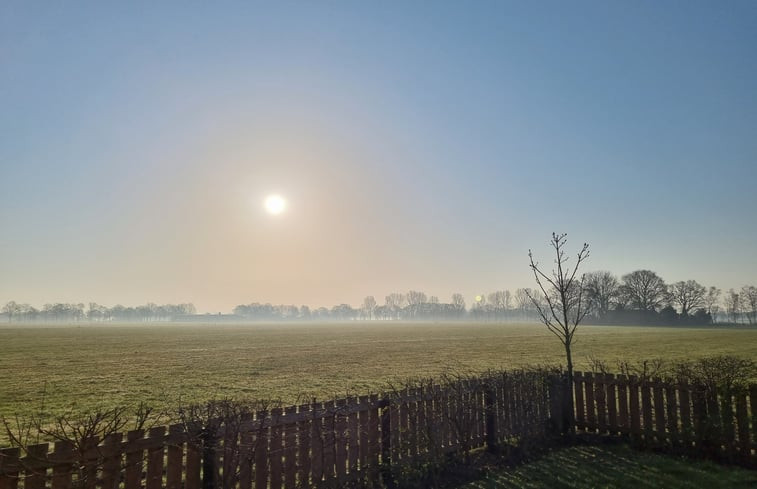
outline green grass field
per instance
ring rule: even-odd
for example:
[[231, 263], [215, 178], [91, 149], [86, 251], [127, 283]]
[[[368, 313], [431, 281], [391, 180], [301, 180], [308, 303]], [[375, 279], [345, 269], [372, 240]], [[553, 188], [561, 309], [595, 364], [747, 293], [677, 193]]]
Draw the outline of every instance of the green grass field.
[[[178, 324], [49, 326], [0, 327], [0, 415], [24, 414], [41, 409], [51, 413], [146, 401], [159, 407], [223, 397], [280, 399], [288, 403], [313, 396], [323, 398], [383, 390], [389, 383], [420, 376], [436, 376], [448, 370], [475, 372], [493, 368], [511, 368], [543, 363], [559, 364], [563, 357], [560, 343], [540, 325], [353, 323], [349, 324], [199, 325]], [[583, 326], [577, 333], [574, 354], [578, 369], [584, 367], [589, 356], [606, 360], [664, 358], [673, 360], [724, 353], [757, 359], [757, 329], [745, 330], [705, 328], [693, 329]]]

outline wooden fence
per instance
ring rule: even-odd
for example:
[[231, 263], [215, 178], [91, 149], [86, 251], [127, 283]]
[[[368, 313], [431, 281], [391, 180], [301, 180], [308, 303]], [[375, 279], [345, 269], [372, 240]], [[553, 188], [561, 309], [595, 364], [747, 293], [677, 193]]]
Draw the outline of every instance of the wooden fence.
[[574, 379], [575, 416], [577, 429], [600, 434], [624, 435], [641, 444], [662, 449], [757, 467], [757, 383], [745, 389], [726, 390], [666, 382], [656, 379], [647, 380], [621, 375], [581, 373], [577, 372]]
[[379, 397], [375, 395], [275, 409], [242, 419], [218, 422], [211, 426], [182, 424], [109, 435], [104, 440], [92, 439], [76, 444], [65, 442], [28, 446], [24, 452], [14, 448], [0, 450], [0, 489], [66, 489], [77, 487], [88, 489], [228, 488], [253, 489], [285, 489], [305, 487], [337, 487], [353, 480], [390, 480], [394, 468], [420, 460], [428, 460], [451, 451], [463, 451], [495, 444], [514, 437], [541, 436], [545, 434], [554, 411], [561, 408], [549, 399], [550, 378], [541, 373], [514, 372], [484, 378], [463, 380], [396, 392]]
[[[375, 395], [275, 409], [241, 418], [195, 424], [182, 424], [109, 435], [104, 440], [92, 439], [76, 444], [65, 442], [27, 446], [23, 452], [16, 448], [0, 449], [0, 489], [159, 489], [209, 489], [213, 488], [282, 489], [313, 487], [337, 487], [356, 480], [391, 481], [395, 469], [419, 461], [438, 460], [448, 452], [495, 446], [513, 438], [542, 437], [559, 426], [564, 414], [565, 397], [560, 378], [533, 372], [514, 372], [399, 391], [380, 396]], [[573, 389], [576, 429], [586, 432], [624, 436], [644, 445], [757, 467], [757, 385], [730, 394], [693, 386], [632, 377], [576, 372]]]

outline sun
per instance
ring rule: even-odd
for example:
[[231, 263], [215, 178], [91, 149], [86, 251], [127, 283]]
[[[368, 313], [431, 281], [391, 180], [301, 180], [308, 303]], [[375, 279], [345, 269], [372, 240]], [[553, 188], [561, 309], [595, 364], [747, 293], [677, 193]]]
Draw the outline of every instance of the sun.
[[278, 215], [284, 212], [286, 208], [287, 204], [285, 199], [281, 195], [273, 194], [266, 197], [264, 201], [264, 207], [267, 212], [272, 215]]

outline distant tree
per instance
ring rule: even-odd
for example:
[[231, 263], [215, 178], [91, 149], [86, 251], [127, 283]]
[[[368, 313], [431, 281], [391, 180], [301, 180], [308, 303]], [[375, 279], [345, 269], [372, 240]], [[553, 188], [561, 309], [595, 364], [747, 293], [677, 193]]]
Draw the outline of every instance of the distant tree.
[[21, 309], [19, 305], [14, 301], [10, 301], [5, 304], [2, 310], [8, 317], [8, 321], [12, 323], [14, 316], [19, 314]]
[[587, 310], [592, 314], [601, 319], [606, 317], [618, 298], [620, 285], [617, 278], [610, 271], [595, 271], [585, 274], [584, 286], [587, 297]]
[[721, 290], [717, 287], [711, 286], [708, 290], [706, 295], [704, 299], [704, 307], [706, 311], [710, 316], [713, 323], [716, 322], [716, 317], [719, 310], [719, 298], [721, 294]]
[[465, 300], [462, 294], [458, 293], [454, 293], [451, 298], [454, 309], [460, 313], [464, 313], [466, 309], [466, 305]]
[[299, 310], [299, 318], [305, 320], [309, 320], [311, 317], [311, 312], [310, 308], [306, 305], [302, 305]]
[[[549, 244], [555, 253], [554, 268], [550, 274], [545, 273], [534, 259], [531, 250], [529, 250], [529, 265], [538, 286], [538, 294], [528, 293], [531, 300], [548, 330], [560, 340], [564, 348], [566, 357], [567, 383], [571, 391], [573, 384], [573, 365], [571, 349], [575, 332], [587, 312], [584, 296], [584, 275], [578, 275], [579, 266], [589, 257], [589, 246], [586, 242], [577, 254], [575, 264], [571, 267], [568, 263], [569, 259], [565, 254], [564, 248], [567, 241], [567, 235], [553, 233]], [[568, 428], [572, 433], [574, 424], [573, 396], [566, 394], [567, 407], [566, 409]]]
[[748, 320], [749, 324], [753, 324], [757, 323], [757, 287], [753, 286], [743, 286], [740, 293], [742, 308], [744, 314]]
[[361, 309], [362, 314], [364, 319], [369, 319], [367, 320], [373, 319], [375, 310], [377, 306], [376, 299], [372, 296], [367, 296], [364, 300]]
[[706, 288], [692, 279], [687, 281], [680, 281], [671, 285], [669, 291], [671, 302], [679, 307], [681, 316], [687, 317], [697, 309], [704, 306], [707, 293]]
[[648, 270], [637, 270], [622, 277], [623, 284], [621, 288], [621, 294], [625, 296], [625, 301], [630, 308], [646, 311], [655, 311], [664, 305], [668, 296], [666, 283], [655, 272]]
[[727, 316], [730, 322], [734, 323], [738, 323], [741, 307], [741, 299], [739, 293], [734, 291], [734, 289], [729, 289], [725, 296], [724, 301]]

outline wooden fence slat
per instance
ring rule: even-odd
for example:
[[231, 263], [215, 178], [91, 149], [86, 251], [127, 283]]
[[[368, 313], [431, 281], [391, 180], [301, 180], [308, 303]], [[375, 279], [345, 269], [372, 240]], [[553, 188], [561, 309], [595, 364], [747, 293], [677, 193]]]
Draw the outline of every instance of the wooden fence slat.
[[[308, 487], [310, 483], [311, 455], [310, 453], [312, 436], [311, 420], [306, 418], [297, 423], [298, 439], [298, 452], [297, 456], [298, 462], [298, 472], [297, 479], [300, 487]], [[311, 406], [307, 404], [299, 406], [298, 413], [310, 413]]]
[[585, 408], [585, 404], [583, 392], [583, 376], [582, 372], [575, 372], [573, 381], [574, 383], [574, 392], [575, 398], [574, 402], [576, 426], [577, 428], [582, 429], [586, 428]]
[[296, 484], [297, 462], [297, 427], [296, 422], [287, 421], [292, 419], [297, 412], [297, 406], [289, 406], [284, 409], [285, 423], [283, 427], [284, 432], [283, 436], [284, 444], [284, 460], [283, 464], [284, 478], [284, 487], [288, 489], [295, 488]]
[[669, 435], [671, 446], [680, 446], [680, 439], [678, 423], [678, 402], [676, 396], [676, 385], [665, 385], [665, 394], [667, 410], [666, 415], [667, 425], [667, 431]]
[[389, 459], [393, 465], [400, 460], [399, 456], [400, 452], [400, 405], [400, 401], [393, 399], [389, 408], [389, 413], [390, 441], [389, 446], [390, 450]]
[[19, 466], [20, 449], [16, 448], [5, 448], [0, 450], [0, 489], [16, 489], [18, 485], [20, 464]]
[[[358, 413], [358, 426], [356, 436], [357, 434], [358, 448], [358, 460], [359, 468], [362, 472], [366, 469], [369, 463], [370, 447], [370, 441], [372, 436], [377, 436], [379, 433], [373, 434], [371, 430], [370, 418], [371, 412], [369, 408]], [[357, 401], [361, 404], [366, 404], [370, 401], [368, 396], [360, 396]]]
[[688, 451], [691, 447], [691, 443], [693, 440], [693, 431], [691, 415], [690, 390], [690, 386], [687, 383], [682, 383], [677, 386], [680, 411], [681, 440]]
[[334, 480], [335, 471], [335, 440], [336, 418], [336, 407], [334, 401], [324, 402], [324, 407], [328, 415], [324, 419], [324, 423], [323, 427], [324, 431], [323, 440], [324, 438], [323, 459], [323, 474], [326, 481]]
[[[252, 489], [252, 463], [254, 459], [254, 454], [255, 450], [254, 445], [254, 431], [251, 429], [243, 429], [240, 434], [239, 465], [239, 489]], [[189, 457], [189, 447], [187, 447], [187, 465], [189, 465], [188, 461]]]
[[337, 401], [335, 408], [335, 416], [334, 420], [335, 424], [335, 447], [334, 454], [336, 473], [336, 477], [338, 481], [344, 481], [347, 470], [348, 451], [347, 418], [345, 414], [346, 408], [346, 399], [341, 399]]
[[121, 469], [122, 465], [121, 460], [122, 459], [121, 444], [123, 436], [122, 433], [115, 433], [107, 436], [104, 440], [104, 445], [100, 448], [103, 459], [102, 468], [102, 489], [117, 489], [120, 482]]
[[647, 381], [644, 381], [640, 386], [642, 414], [642, 422], [645, 442], [648, 444], [653, 437], [653, 419], [651, 390]]
[[438, 408], [441, 422], [441, 447], [444, 452], [450, 446], [451, 436], [451, 429], [449, 389], [445, 386], [444, 388], [440, 388], [440, 394], [439, 398], [440, 400]]
[[696, 449], [698, 451], [702, 450], [703, 445], [706, 443], [706, 438], [707, 436], [705, 432], [707, 420], [707, 412], [705, 399], [701, 387], [697, 386], [693, 386], [691, 393], [692, 399], [692, 409], [693, 421], [692, 425]]
[[[350, 412], [347, 416], [347, 428], [348, 450], [348, 470], [350, 474], [354, 474], [358, 471], [359, 455], [359, 419], [358, 412]], [[348, 398], [348, 405], [358, 404], [359, 400], [352, 398]]]
[[629, 411], [628, 400], [628, 385], [629, 383], [627, 375], [616, 375], [616, 388], [618, 400], [618, 431], [622, 434], [626, 434], [630, 433]]
[[[751, 384], [749, 387], [749, 409], [751, 413], [751, 425], [752, 429], [751, 434], [752, 446], [757, 447], [757, 384]], [[757, 449], [756, 447], [756, 453], [752, 457], [751, 467], [757, 467]]]
[[608, 429], [612, 435], [616, 434], [620, 431], [617, 418], [617, 396], [616, 398], [617, 381], [616, 377], [609, 373], [606, 377], [607, 401], [608, 423]]
[[84, 448], [84, 454], [77, 454], [81, 457], [81, 461], [84, 468], [79, 470], [79, 476], [82, 478], [77, 485], [86, 489], [95, 489], [97, 482], [97, 478], [99, 466], [101, 461], [98, 446], [100, 441], [99, 436], [96, 436], [81, 442]]
[[735, 408], [735, 397], [729, 392], [720, 395], [721, 417], [722, 421], [721, 425], [722, 429], [721, 441], [724, 442], [724, 447], [729, 461], [733, 462], [736, 458], [738, 452], [736, 442], [736, 433]]
[[595, 377], [595, 395], [597, 414], [597, 428], [599, 432], [603, 434], [607, 432], [607, 408], [605, 391], [606, 387], [605, 376], [604, 374], [597, 374]]
[[634, 438], [640, 436], [641, 432], [641, 425], [640, 421], [641, 419], [640, 412], [641, 414], [639, 396], [640, 396], [638, 379], [634, 377], [629, 377], [629, 401], [630, 423], [630, 432]]
[[[201, 446], [199, 445], [197, 440], [190, 437], [187, 441], [186, 446], [186, 464], [184, 485], [185, 489], [199, 489], [201, 486], [201, 471], [202, 465]], [[139, 485], [133, 487], [135, 489], [139, 487]], [[126, 487], [128, 489], [132, 489], [132, 487]]]
[[265, 411], [256, 413], [257, 428], [255, 431], [255, 438], [254, 445], [255, 449], [254, 466], [254, 475], [255, 489], [268, 489], [268, 481], [269, 467], [268, 463], [269, 445], [269, 436], [270, 428], [264, 423], [269, 417], [269, 413]]
[[745, 392], [739, 392], [736, 397], [736, 414], [738, 437], [738, 445], [739, 457], [742, 463], [748, 464], [751, 457], [751, 448], [749, 424], [749, 420], [747, 410], [747, 400]]
[[706, 399], [707, 415], [705, 419], [706, 432], [704, 449], [712, 455], [719, 454], [721, 445], [720, 442], [723, 436], [722, 431], [722, 418], [720, 410], [720, 405], [717, 392], [707, 392]]
[[27, 448], [27, 455], [25, 458], [27, 467], [25, 468], [24, 489], [44, 489], [45, 485], [46, 477], [45, 461], [49, 447], [48, 443], [32, 445]]
[[[370, 409], [368, 421], [369, 425], [368, 448], [368, 467], [373, 466], [373, 470], [377, 470], [379, 465], [379, 458], [382, 453], [382, 445], [384, 434], [382, 431], [381, 416], [379, 405], [378, 395], [372, 394], [369, 399], [372, 405]], [[387, 436], [386, 441], [390, 440]]]
[[184, 433], [183, 425], [172, 425], [168, 427], [169, 435], [169, 440], [167, 445], [166, 472], [166, 489], [180, 489], [182, 481], [184, 445], [183, 433]]
[[[410, 401], [407, 406], [408, 423], [407, 428], [407, 435], [408, 454], [411, 459], [415, 457], [418, 453], [418, 439], [417, 435], [418, 431], [418, 402]], [[411, 391], [412, 395], [417, 395], [417, 390]]]
[[586, 401], [586, 428], [593, 432], [596, 431], [597, 426], [596, 415], [595, 390], [594, 377], [591, 372], [587, 372], [584, 374], [584, 378]]
[[282, 486], [282, 477], [283, 433], [283, 427], [280, 422], [282, 415], [282, 408], [275, 408], [271, 410], [271, 420], [272, 424], [270, 438], [268, 454], [270, 474], [270, 489], [280, 489]]
[[663, 395], [663, 391], [660, 379], [654, 379], [653, 384], [653, 408], [655, 435], [657, 442], [662, 445], [666, 440], [665, 401]]
[[54, 445], [53, 458], [58, 461], [53, 467], [53, 472], [51, 484], [52, 489], [71, 489], [72, 486], [73, 466], [72, 462], [74, 458], [73, 442], [68, 441], [57, 441]]
[[[164, 452], [164, 447], [162, 442], [160, 444], [148, 449], [147, 472], [146, 489], [161, 489], [162, 487]], [[148, 435], [151, 440], [161, 439], [165, 436], [166, 427], [164, 426], [150, 428]]]
[[[144, 451], [138, 443], [138, 442], [144, 438], [144, 430], [136, 430], [127, 432], [126, 460], [125, 471], [125, 489], [137, 489], [142, 487], [142, 477], [144, 458]], [[187, 484], [188, 489], [197, 489], [189, 484]]]

